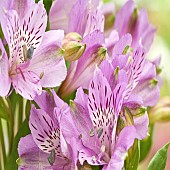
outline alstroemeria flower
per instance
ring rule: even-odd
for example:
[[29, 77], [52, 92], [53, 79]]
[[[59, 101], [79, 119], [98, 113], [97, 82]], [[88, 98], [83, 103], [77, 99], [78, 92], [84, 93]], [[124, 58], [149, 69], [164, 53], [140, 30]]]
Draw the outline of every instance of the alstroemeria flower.
[[120, 110], [122, 106], [124, 91], [127, 84], [123, 82], [121, 82], [115, 86], [114, 90], [112, 90], [107, 80], [99, 69], [97, 69], [94, 76], [89, 85], [89, 92], [87, 96], [80, 87], [77, 91], [76, 98], [71, 106], [71, 112], [63, 115], [61, 119], [61, 130], [65, 139], [70, 143], [70, 137], [73, 135], [77, 142], [77, 147], [79, 151], [79, 160], [82, 165], [85, 160], [92, 165], [104, 165], [103, 169], [107, 169], [108, 170], [112, 169], [121, 170], [124, 164], [124, 160], [127, 154], [128, 149], [133, 145], [134, 140], [136, 136], [136, 131], [134, 126], [127, 126], [122, 129], [118, 135], [117, 132], [117, 126]]
[[114, 24], [114, 30], [115, 28], [118, 32], [120, 37], [127, 33], [131, 33], [133, 38], [132, 47], [134, 47], [138, 46], [139, 39], [141, 39], [141, 43], [144, 47], [145, 51], [148, 52], [153, 41], [155, 32], [156, 30], [148, 21], [147, 12], [143, 9], [138, 11], [133, 0], [128, 0], [126, 3], [120, 10], [116, 16]]
[[86, 44], [86, 49], [84, 53], [80, 58], [80, 59], [71, 63], [67, 76], [65, 80], [61, 86], [58, 93], [61, 97], [65, 97], [65, 96], [70, 94], [79, 87], [82, 86], [82, 87], [87, 89], [90, 81], [93, 76], [92, 72], [93, 73], [96, 67], [96, 65], [100, 65], [100, 64], [106, 57], [106, 48], [103, 47], [104, 43], [104, 34], [98, 30], [97, 30], [90, 34], [89, 34], [83, 38], [82, 43]]
[[[132, 38], [130, 34], [126, 34], [118, 41], [113, 49], [111, 62], [113, 67], [111, 72], [115, 72], [113, 71], [118, 68], [120, 71], [121, 76], [117, 76], [120, 78], [123, 76], [127, 76], [128, 85], [126, 89], [126, 93], [124, 99], [124, 103], [129, 106], [134, 107], [135, 103], [146, 107], [149, 106], [153, 106], [157, 101], [159, 97], [159, 87], [157, 82], [156, 67], [154, 63], [145, 58], [146, 53], [143, 46], [139, 43], [139, 44], [136, 48], [132, 49], [134, 51], [128, 51], [131, 47], [132, 42]], [[121, 80], [116, 80], [119, 81]]]
[[83, 37], [91, 33], [96, 30], [104, 31], [104, 17], [99, 9], [99, 1], [97, 0], [91, 0], [93, 1], [87, 0], [71, 0], [73, 1], [67, 0], [56, 0], [58, 1], [54, 1], [50, 10], [49, 16], [51, 29], [63, 29], [66, 33], [71, 32], [75, 32], [79, 33]]
[[[40, 165], [44, 168], [49, 169], [65, 170], [70, 169], [75, 170], [77, 162], [77, 151], [75, 141], [73, 138], [70, 138], [70, 143], [68, 144], [63, 137], [61, 130], [61, 126], [60, 121], [62, 114], [69, 112], [69, 108], [67, 104], [62, 101], [55, 93], [53, 90], [52, 93], [42, 92], [42, 94], [36, 97], [35, 100], [41, 109], [37, 109], [33, 106], [32, 106], [29, 123], [30, 131], [31, 129], [32, 138], [28, 136], [25, 138], [31, 138], [29, 142], [33, 143], [33, 146], [28, 145], [25, 147], [24, 144], [23, 139], [21, 139], [19, 147], [19, 156], [20, 154], [19, 162], [22, 167], [29, 167], [29, 168]], [[36, 149], [28, 150], [29, 147]], [[23, 151], [23, 147], [27, 149]], [[34, 157], [31, 156], [34, 155]], [[45, 157], [46, 154], [46, 159]]]
[[2, 18], [1, 22], [2, 30], [7, 30], [4, 35], [9, 47], [9, 54], [10, 52], [9, 62], [7, 59], [8, 57], [1, 43], [1, 51], [3, 51], [3, 58], [6, 59], [0, 62], [4, 62], [7, 67], [9, 73], [2, 77], [2, 72], [0, 72], [1, 79], [1, 83], [6, 85], [1, 87], [3, 92], [0, 95], [6, 95], [8, 94], [11, 83], [16, 91], [25, 98], [32, 100], [35, 96], [41, 94], [42, 87], [52, 87], [59, 86], [64, 79], [66, 75], [66, 68], [64, 60], [59, 53], [59, 49], [61, 46], [61, 42], [64, 36], [64, 32], [61, 30], [56, 30], [45, 32], [46, 27], [47, 23], [47, 15], [44, 7], [41, 1], [37, 4], [33, 3], [25, 14], [22, 18], [18, 15], [17, 11], [13, 10], [9, 10], [5, 12], [4, 17], [6, 21], [4, 23]]

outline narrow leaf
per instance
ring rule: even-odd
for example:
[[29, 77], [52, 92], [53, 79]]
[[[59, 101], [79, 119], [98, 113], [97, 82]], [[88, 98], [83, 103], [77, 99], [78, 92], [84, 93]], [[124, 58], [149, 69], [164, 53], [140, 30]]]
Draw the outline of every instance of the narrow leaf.
[[149, 164], [148, 169], [149, 170], [164, 170], [165, 168], [168, 155], [168, 148], [170, 144], [170, 142], [165, 145], [159, 150], [157, 152], [152, 159]]
[[14, 140], [14, 142], [12, 148], [12, 152], [9, 159], [8, 160], [6, 165], [5, 170], [17, 170], [18, 168], [17, 163], [16, 165], [16, 161], [18, 157], [18, 149], [17, 151], [19, 141], [21, 137], [23, 137], [30, 133], [29, 127], [28, 124], [28, 120], [26, 119], [22, 124], [20, 127], [20, 128]]

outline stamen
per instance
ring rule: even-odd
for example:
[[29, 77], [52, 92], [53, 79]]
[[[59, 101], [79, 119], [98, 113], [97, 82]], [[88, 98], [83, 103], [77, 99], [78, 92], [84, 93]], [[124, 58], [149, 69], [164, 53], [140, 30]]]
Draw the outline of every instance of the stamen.
[[100, 138], [103, 132], [103, 128], [100, 128], [97, 130], [98, 138]]
[[94, 135], [94, 129], [91, 129], [90, 132], [90, 137], [93, 137]]
[[22, 46], [23, 48], [24, 61], [28, 61], [27, 60], [32, 58], [34, 50], [34, 48], [35, 47], [31, 46], [30, 47], [27, 51], [27, 48], [25, 44]]
[[54, 149], [52, 150], [51, 151], [51, 152], [48, 158], [48, 160], [51, 166], [54, 164], [55, 160], [55, 156], [56, 154]]
[[34, 50], [34, 48], [35, 47], [31, 46], [30, 47], [27, 51], [27, 58], [30, 59], [32, 58]]

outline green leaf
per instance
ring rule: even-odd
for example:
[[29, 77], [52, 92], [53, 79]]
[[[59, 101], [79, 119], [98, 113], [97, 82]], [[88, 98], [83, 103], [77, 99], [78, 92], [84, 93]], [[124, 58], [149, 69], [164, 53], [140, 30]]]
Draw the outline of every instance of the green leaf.
[[125, 161], [125, 170], [137, 170], [139, 162], [139, 158], [140, 154], [139, 149], [139, 141], [136, 139], [134, 142], [133, 146], [129, 149], [128, 154], [128, 156]]
[[140, 162], [144, 160], [148, 154], [151, 148], [153, 139], [153, 133], [154, 127], [152, 123], [150, 126], [149, 124], [149, 132], [148, 132], [150, 136], [147, 136], [146, 138], [141, 141], [140, 142]]
[[18, 168], [17, 163], [16, 165], [16, 161], [18, 157], [18, 149], [17, 151], [19, 141], [21, 137], [23, 137], [30, 133], [29, 127], [28, 124], [28, 120], [26, 119], [22, 124], [20, 127], [20, 129], [19, 129], [17, 134], [14, 140], [12, 148], [12, 152], [8, 160], [6, 165], [5, 170], [17, 170]]
[[168, 155], [168, 148], [170, 144], [170, 142], [165, 145], [159, 150], [157, 152], [152, 159], [149, 164], [148, 169], [149, 170], [164, 170], [165, 168]]

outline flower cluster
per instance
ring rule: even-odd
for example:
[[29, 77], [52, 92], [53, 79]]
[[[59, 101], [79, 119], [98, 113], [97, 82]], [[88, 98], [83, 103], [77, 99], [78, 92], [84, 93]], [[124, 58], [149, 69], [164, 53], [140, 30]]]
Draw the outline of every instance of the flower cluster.
[[[145, 10], [137, 10], [134, 1], [130, 0], [125, 4], [115, 16], [113, 25], [107, 25], [107, 20], [109, 16], [113, 16], [114, 8], [112, 4], [102, 4], [97, 0], [60, 0], [54, 1], [50, 10], [49, 15], [50, 31], [45, 32], [47, 25], [47, 14], [42, 1], [36, 3], [32, 0], [26, 0], [22, 2], [16, 0], [16, 4], [12, 1], [7, 1], [4, 5], [3, 9], [0, 9], [1, 16], [0, 20], [5, 39], [0, 42], [1, 57], [0, 62], [0, 96], [5, 96], [10, 95], [10, 88], [13, 89], [23, 97], [34, 102], [31, 107], [29, 122], [31, 133], [25, 137], [21, 138], [18, 147], [19, 157], [17, 161], [19, 165], [20, 169], [53, 169], [58, 170], [81, 169], [87, 165], [100, 166], [104, 170], [121, 170], [124, 166], [124, 162], [128, 154], [128, 150], [132, 147], [135, 140], [143, 140], [147, 135], [149, 122], [147, 108], [154, 106], [159, 98], [160, 80], [158, 69], [159, 68], [160, 58], [151, 61], [146, 58], [154, 37], [155, 29], [148, 21], [147, 15]], [[70, 94], [76, 94], [69, 104], [64, 99], [69, 99]], [[9, 48], [8, 56], [4, 46], [6, 42]], [[70, 64], [67, 71], [65, 61]], [[57, 92], [53, 88], [58, 87]]]

